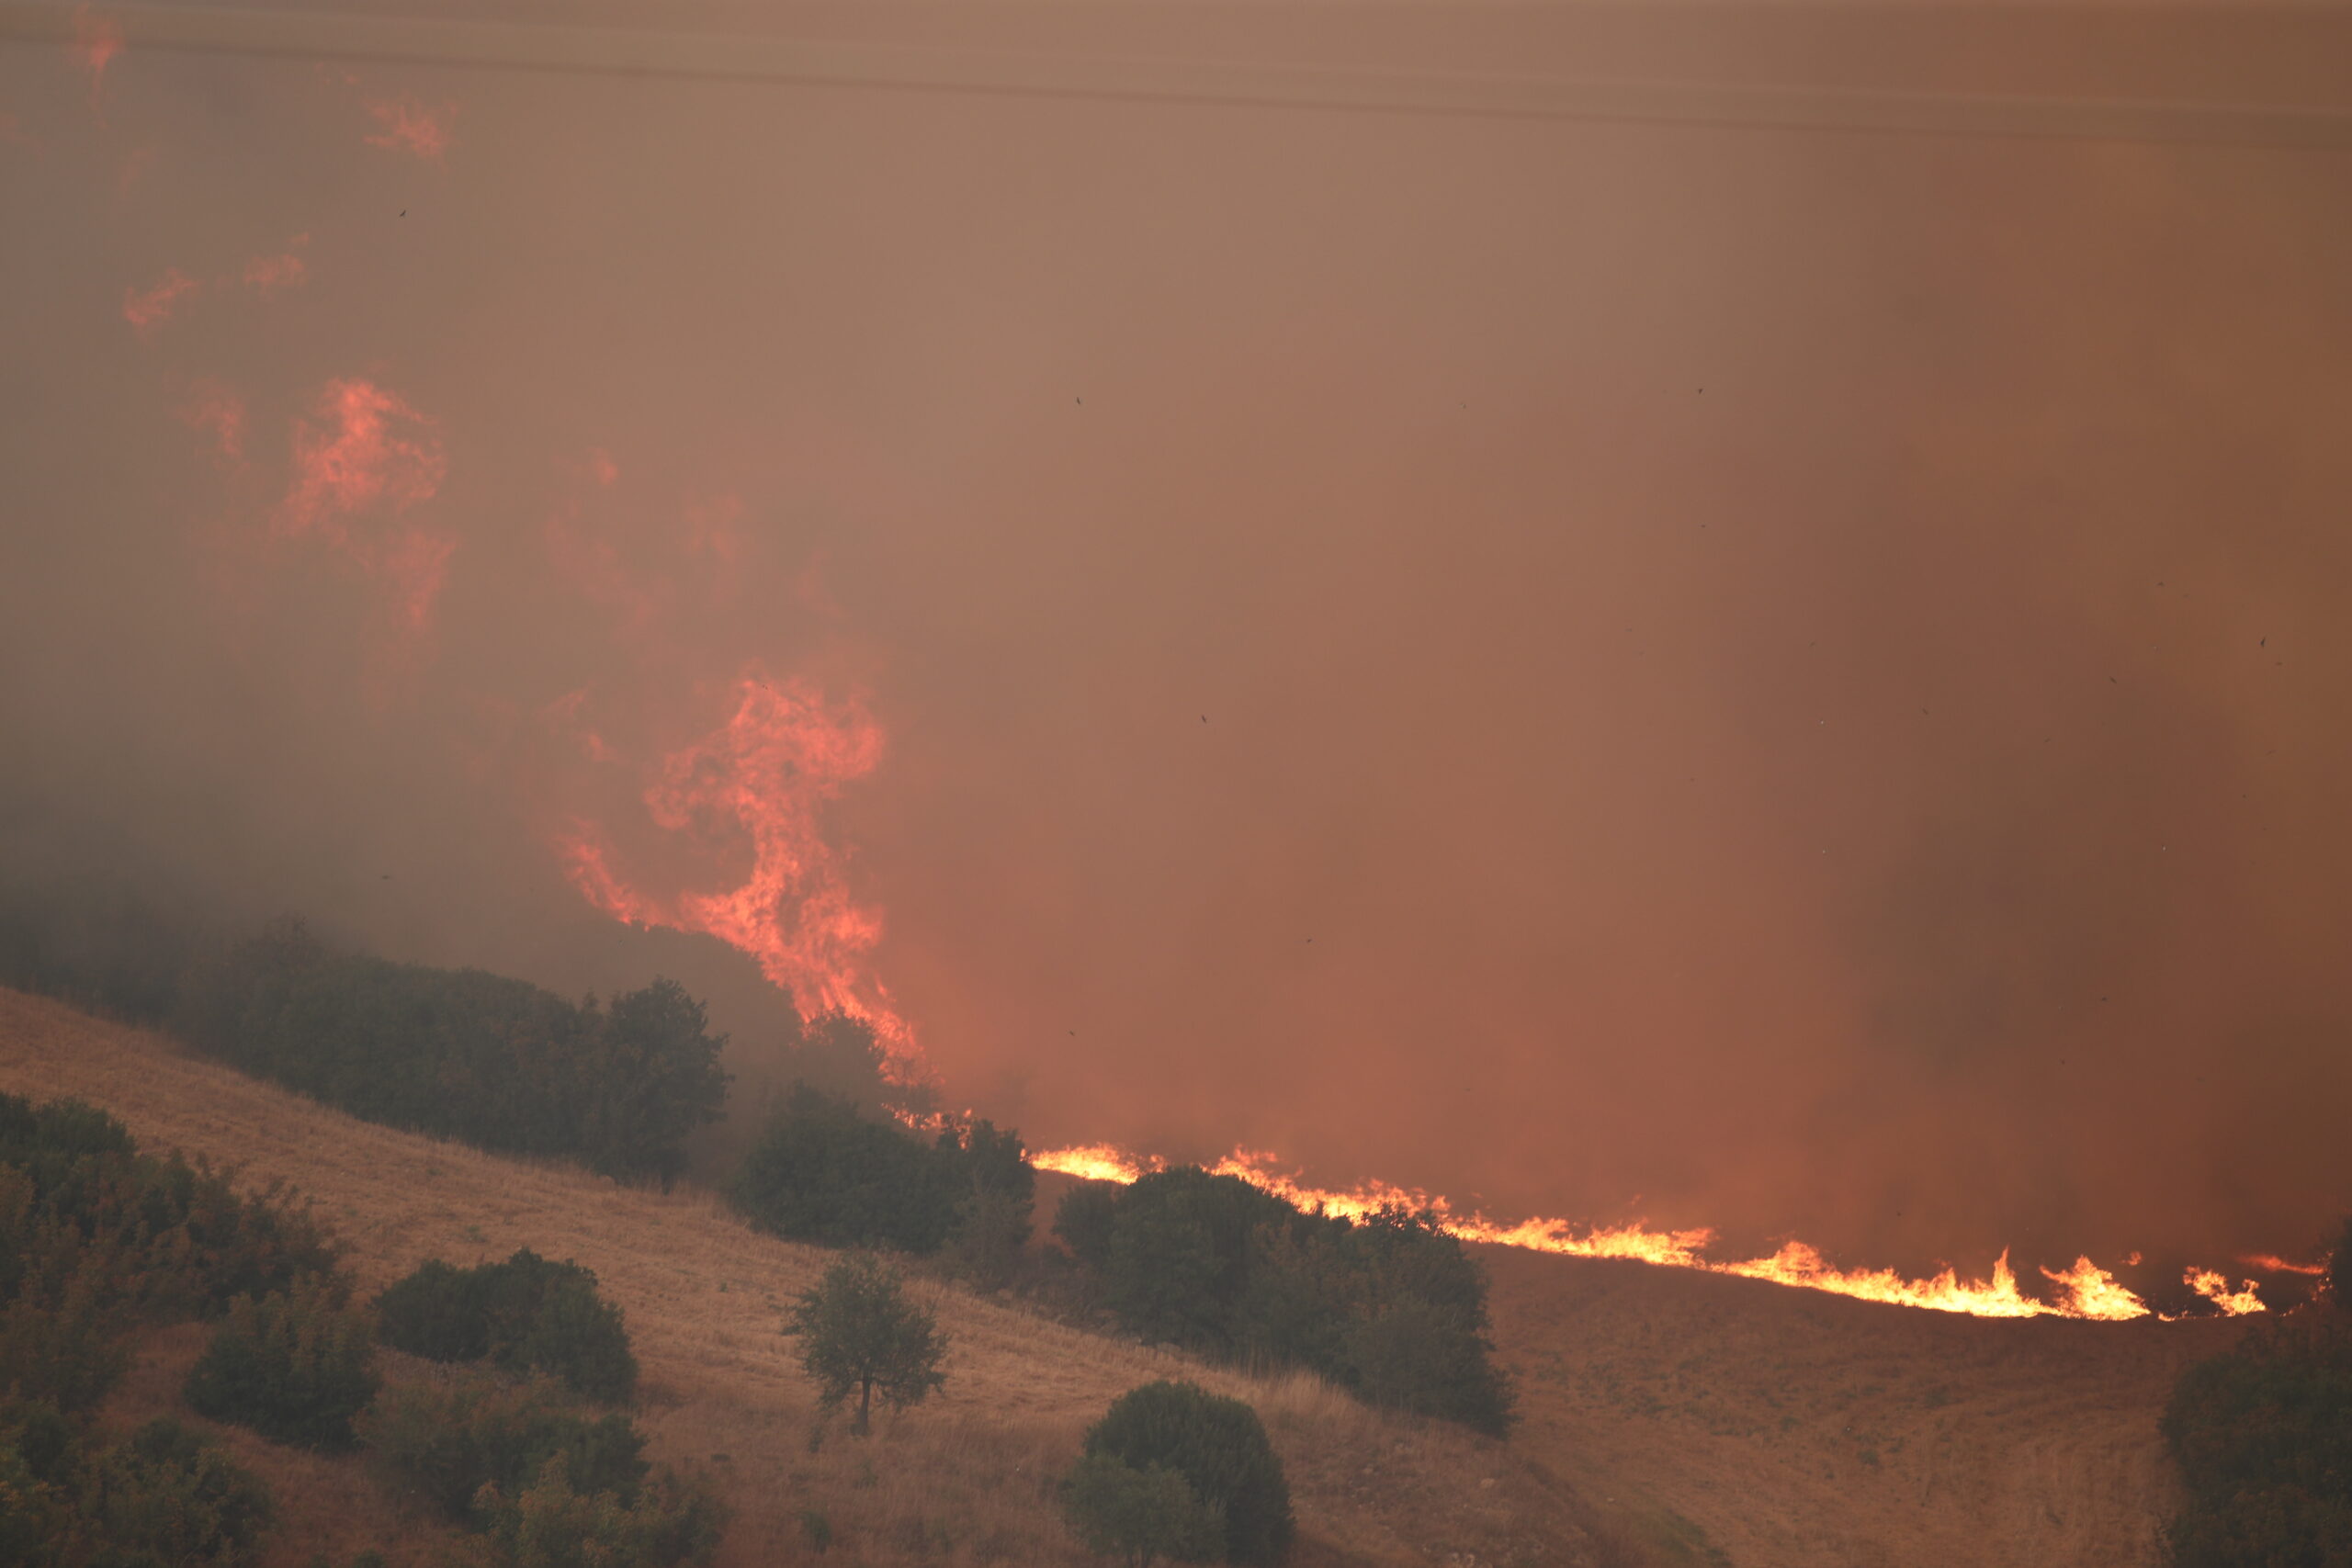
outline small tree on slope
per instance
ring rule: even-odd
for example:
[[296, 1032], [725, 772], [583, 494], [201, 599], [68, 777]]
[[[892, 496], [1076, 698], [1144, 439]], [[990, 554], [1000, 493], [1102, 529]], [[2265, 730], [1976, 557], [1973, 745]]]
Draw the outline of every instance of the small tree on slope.
[[830, 1267], [816, 1288], [801, 1296], [787, 1317], [784, 1333], [802, 1339], [802, 1365], [820, 1384], [820, 1404], [827, 1410], [837, 1408], [854, 1392], [858, 1400], [852, 1430], [860, 1436], [868, 1432], [870, 1406], [876, 1394], [895, 1408], [916, 1404], [944, 1383], [941, 1365], [948, 1343], [930, 1311], [906, 1299], [899, 1271], [868, 1254], [853, 1254]]

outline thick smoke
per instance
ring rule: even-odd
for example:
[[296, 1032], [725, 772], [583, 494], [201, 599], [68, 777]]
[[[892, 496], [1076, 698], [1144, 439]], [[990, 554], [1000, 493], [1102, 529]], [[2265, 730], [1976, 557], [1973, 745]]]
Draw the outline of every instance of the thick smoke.
[[888, 736], [881, 761], [825, 807], [849, 896], [886, 921], [872, 964], [956, 1099], [1050, 1143], [1109, 1140], [1182, 1156], [1272, 1147], [1333, 1185], [1376, 1174], [1518, 1213], [1720, 1225], [1750, 1245], [1792, 1233], [1873, 1263], [2302, 1249], [2352, 1194], [2347, 774], [2352, 221], [2345, 153], [1558, 123], [597, 79], [141, 53], [134, 42], [94, 69], [64, 48], [0, 50], [0, 706], [12, 864], [148, 878], [237, 919], [297, 908], [398, 956], [502, 968], [571, 990], [684, 977], [753, 1054], [790, 1022], [750, 960], [704, 938], [625, 931], [581, 896], [562, 848], [580, 821], [669, 894], [741, 879], [752, 844], [724, 817], [665, 828], [645, 805], [662, 761], [717, 731], [753, 665], [862, 704]]

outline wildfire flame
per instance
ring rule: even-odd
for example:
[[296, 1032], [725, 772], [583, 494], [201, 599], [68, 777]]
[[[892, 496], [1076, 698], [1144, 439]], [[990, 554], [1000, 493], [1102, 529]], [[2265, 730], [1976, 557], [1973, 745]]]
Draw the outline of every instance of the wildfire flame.
[[2319, 1263], [2300, 1263], [2266, 1254], [2255, 1254], [2243, 1257], [2238, 1260], [2248, 1266], [2269, 1272], [2283, 1272], [2315, 1277], [2326, 1273], [2326, 1265]]
[[[292, 481], [276, 516], [276, 529], [282, 537], [315, 536], [326, 541], [390, 589], [396, 616], [409, 631], [424, 630], [447, 575], [456, 539], [399, 522], [404, 512], [435, 497], [447, 473], [447, 459], [435, 425], [397, 395], [363, 378], [328, 382], [315, 401], [316, 423], [297, 420], [292, 441]], [[355, 519], [373, 514], [368, 528], [355, 527]]]
[[2185, 1271], [2184, 1281], [2197, 1293], [2212, 1303], [2226, 1314], [2236, 1315], [2266, 1310], [2258, 1299], [2255, 1281], [2245, 1280], [2239, 1291], [2230, 1292], [2225, 1276], [2218, 1271], [2191, 1267]]
[[[1353, 1218], [1390, 1204], [1431, 1213], [1446, 1232], [1464, 1239], [1566, 1256], [1630, 1259], [1659, 1266], [1717, 1272], [1905, 1306], [1994, 1317], [2058, 1316], [2118, 1322], [2152, 1315], [2149, 1306], [2086, 1256], [2064, 1271], [2040, 1270], [2057, 1290], [2054, 1301], [2027, 1294], [2020, 1289], [2006, 1251], [1996, 1260], [1990, 1279], [1963, 1279], [1951, 1266], [1926, 1279], [1908, 1279], [1891, 1269], [1839, 1269], [1808, 1244], [1793, 1240], [1768, 1258], [1718, 1262], [1702, 1256], [1715, 1235], [1710, 1228], [1657, 1231], [1637, 1224], [1582, 1228], [1559, 1219], [1533, 1218], [1505, 1224], [1476, 1213], [1464, 1213], [1442, 1196], [1377, 1181], [1342, 1191], [1316, 1187], [1279, 1169], [1272, 1155], [1240, 1148], [1206, 1168], [1214, 1174], [1235, 1176], [1303, 1208]], [[1030, 1156], [1035, 1167], [1088, 1179], [1130, 1182], [1166, 1163], [1099, 1144], [1044, 1151]], [[2191, 1269], [2188, 1282], [2226, 1314], [2265, 1311], [2250, 1281], [2241, 1292], [2227, 1292], [2222, 1275]]]
[[299, 287], [308, 279], [308, 265], [299, 249], [308, 243], [309, 234], [296, 235], [288, 251], [274, 254], [255, 255], [248, 260], [242, 273], [242, 280], [266, 300], [287, 289]]
[[668, 756], [643, 797], [653, 823], [670, 832], [708, 837], [714, 826], [750, 841], [751, 866], [739, 885], [713, 892], [684, 891], [666, 899], [646, 893], [621, 876], [605, 836], [591, 823], [574, 822], [560, 845], [575, 886], [597, 907], [626, 922], [709, 933], [755, 957], [767, 979], [787, 991], [805, 1018], [837, 1012], [865, 1021], [899, 1073], [920, 1076], [920, 1058], [911, 1032], [865, 961], [883, 934], [880, 915], [851, 899], [842, 872], [844, 854], [829, 844], [820, 829], [820, 810], [850, 783], [870, 773], [882, 757], [882, 731], [856, 696], [832, 703], [813, 681], [773, 677], [754, 666], [735, 682], [733, 713], [716, 732]]
[[199, 281], [173, 267], [154, 285], [143, 290], [136, 288], [126, 288], [122, 307], [123, 319], [142, 333], [169, 317], [184, 297], [201, 288]]
[[364, 139], [368, 145], [396, 151], [404, 151], [429, 161], [439, 161], [452, 143], [450, 122], [455, 117], [455, 105], [445, 104], [436, 108], [412, 96], [403, 95], [395, 98], [365, 100], [364, 108], [380, 129]]
[[96, 104], [107, 67], [124, 49], [123, 30], [116, 20], [93, 14], [86, 5], [75, 7], [74, 53], [90, 78], [92, 102]]

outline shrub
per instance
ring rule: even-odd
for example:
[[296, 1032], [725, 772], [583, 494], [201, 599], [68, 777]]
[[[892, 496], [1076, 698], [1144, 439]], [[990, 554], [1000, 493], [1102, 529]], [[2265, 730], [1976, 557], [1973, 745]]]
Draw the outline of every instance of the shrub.
[[470, 1380], [443, 1389], [411, 1385], [388, 1393], [362, 1424], [365, 1438], [382, 1463], [456, 1520], [472, 1517], [477, 1496], [489, 1487], [511, 1497], [527, 1488], [548, 1461], [561, 1456], [573, 1484], [633, 1499], [649, 1469], [641, 1455], [644, 1439], [626, 1416], [611, 1413], [593, 1419], [571, 1406], [554, 1384], [543, 1379], [514, 1385]]
[[85, 1537], [100, 1546], [94, 1562], [130, 1568], [173, 1568], [180, 1563], [226, 1568], [250, 1561], [274, 1513], [266, 1485], [220, 1450], [175, 1420], [158, 1419], [139, 1429], [127, 1442], [107, 1451], [86, 1467], [80, 1480], [75, 1506]]
[[1141, 1386], [1120, 1397], [1085, 1436], [1084, 1454], [1112, 1458], [1140, 1472], [1160, 1466], [1179, 1473], [1201, 1505], [1222, 1512], [1222, 1555], [1227, 1562], [1261, 1568], [1282, 1562], [1295, 1533], [1289, 1492], [1279, 1461], [1254, 1410], [1242, 1402], [1212, 1394], [1193, 1384], [1163, 1381]]
[[395, 1349], [443, 1362], [480, 1359], [491, 1352], [484, 1272], [481, 1268], [459, 1269], [436, 1258], [423, 1264], [380, 1293], [375, 1302], [379, 1342]]
[[559, 1454], [547, 1462], [527, 1487], [511, 1496], [496, 1487], [485, 1488], [478, 1504], [498, 1562], [505, 1568], [660, 1568], [707, 1562], [716, 1548], [725, 1524], [725, 1511], [707, 1489], [682, 1483], [668, 1473], [633, 1496], [573, 1486], [568, 1459]]
[[794, 1087], [741, 1167], [732, 1192], [736, 1204], [757, 1227], [775, 1235], [830, 1247], [882, 1246], [922, 1254], [938, 1249], [955, 1225], [956, 1192], [931, 1146], [899, 1128], [862, 1118], [852, 1103], [802, 1084]]
[[338, 1450], [353, 1445], [352, 1420], [375, 1396], [379, 1382], [372, 1369], [372, 1338], [366, 1315], [341, 1306], [332, 1285], [314, 1280], [298, 1283], [290, 1293], [240, 1298], [186, 1381], [185, 1398], [201, 1415], [251, 1427], [272, 1440], [311, 1449]]
[[1075, 1260], [1098, 1271], [1107, 1266], [1112, 1235], [1115, 1226], [1120, 1190], [1109, 1182], [1088, 1181], [1068, 1191], [1057, 1205], [1053, 1230]]
[[333, 1272], [336, 1252], [322, 1232], [275, 1189], [254, 1196], [237, 1192], [226, 1176], [182, 1159], [141, 1155], [122, 1123], [95, 1108], [68, 1100], [38, 1106], [18, 1097], [0, 1095], [0, 1302], [29, 1297], [53, 1305], [75, 1274], [89, 1269], [89, 1284], [101, 1304], [165, 1315], [216, 1310], [240, 1294], [285, 1289], [302, 1274]]
[[952, 1239], [957, 1243], [956, 1266], [981, 1277], [1002, 1279], [1031, 1233], [1035, 1176], [1017, 1133], [980, 1120], [948, 1124], [928, 1142], [893, 1123], [866, 1118], [854, 1101], [796, 1082], [742, 1162], [731, 1194], [738, 1208], [759, 1228], [786, 1237], [837, 1247], [878, 1246], [918, 1254], [933, 1253]]
[[51, 1403], [62, 1412], [77, 1412], [93, 1406], [111, 1389], [130, 1365], [130, 1353], [120, 1340], [119, 1314], [107, 1310], [104, 1298], [102, 1264], [86, 1262], [51, 1301], [23, 1294], [0, 1308], [0, 1394]]
[[1495, 1436], [1504, 1435], [1510, 1423], [1510, 1398], [1506, 1383], [1490, 1361], [1485, 1342], [1442, 1308], [1408, 1296], [1358, 1315], [1348, 1324], [1342, 1341], [1347, 1386], [1368, 1404], [1439, 1416]]
[[1451, 1419], [1497, 1436], [1508, 1431], [1511, 1402], [1508, 1384], [1490, 1359], [1484, 1274], [1461, 1244], [1429, 1214], [1387, 1207], [1357, 1219], [1306, 1212], [1238, 1178], [1178, 1167], [1145, 1176], [1125, 1189], [1081, 1188], [1066, 1198], [1056, 1231], [1100, 1282], [1104, 1302], [1127, 1329], [1148, 1341], [1174, 1343], [1220, 1359], [1306, 1365], [1373, 1403]]
[[869, 1255], [853, 1255], [830, 1267], [816, 1288], [799, 1298], [783, 1332], [801, 1338], [803, 1366], [820, 1383], [821, 1407], [834, 1410], [854, 1392], [859, 1396], [852, 1431], [862, 1435], [868, 1430], [870, 1404], [877, 1393], [887, 1404], [901, 1407], [917, 1403], [944, 1383], [941, 1365], [947, 1344], [930, 1311], [904, 1299], [899, 1273]]
[[49, 1399], [69, 1411], [85, 1408], [102, 1396], [128, 1363], [120, 1335], [137, 1318], [176, 1318], [221, 1307], [242, 1292], [288, 1288], [301, 1278], [332, 1278], [334, 1253], [322, 1234], [276, 1193], [240, 1195], [224, 1176], [180, 1160], [141, 1155], [119, 1120], [73, 1100], [40, 1105], [0, 1094], [0, 1393]]
[[1064, 1513], [1072, 1529], [1091, 1551], [1121, 1557], [1131, 1568], [1146, 1568], [1162, 1557], [1181, 1562], [1209, 1562], [1223, 1556], [1226, 1526], [1220, 1509], [1201, 1500], [1181, 1472], [1159, 1464], [1138, 1469], [1109, 1454], [1091, 1454], [1080, 1459], [1064, 1484]]
[[441, 1360], [470, 1360], [486, 1357], [512, 1372], [547, 1372], [589, 1398], [623, 1404], [634, 1393], [637, 1368], [619, 1308], [599, 1296], [594, 1273], [573, 1262], [552, 1262], [524, 1247], [505, 1260], [461, 1269], [432, 1259], [382, 1292], [377, 1303], [382, 1341], [395, 1348]]

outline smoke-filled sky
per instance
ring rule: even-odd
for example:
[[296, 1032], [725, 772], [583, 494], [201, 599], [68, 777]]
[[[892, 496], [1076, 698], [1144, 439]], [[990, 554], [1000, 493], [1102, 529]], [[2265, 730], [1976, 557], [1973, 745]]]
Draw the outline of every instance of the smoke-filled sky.
[[[955, 1101], [1017, 1123], [1035, 1145], [1107, 1140], [1181, 1157], [1270, 1147], [1329, 1185], [1378, 1175], [1516, 1214], [1717, 1225], [1751, 1243], [1800, 1235], [1854, 1262], [2303, 1248], [2352, 1196], [2351, 829], [2352, 152], [1381, 114], [674, 81], [107, 50], [0, 45], [0, 727], [17, 856], [138, 867], [246, 914], [298, 908], [394, 955], [505, 969], [570, 990], [685, 976], [752, 1054], [778, 1027], [752, 966], [707, 938], [632, 937], [583, 894], [579, 845], [662, 912], [748, 878], [758, 845], [711, 766], [750, 675], [849, 756], [786, 748], [775, 773], [846, 901], [825, 936], [905, 1018]], [[2144, 28], [2108, 19], [2149, 82], [2213, 70], [2235, 96], [2352, 79], [2255, 20]], [[1506, 58], [1503, 12], [1265, 12], [1267, 51], [1370, 60], [1430, 28]], [[2051, 52], [1975, 30], [1971, 67], [2054, 92]], [[1818, 60], [1867, 85], [1872, 57], [1849, 40]], [[1132, 44], [1163, 46], [1171, 14], [1136, 6]], [[1670, 42], [1726, 66], [1687, 12]], [[1091, 47], [1122, 42], [1119, 12], [1087, 14]]]

